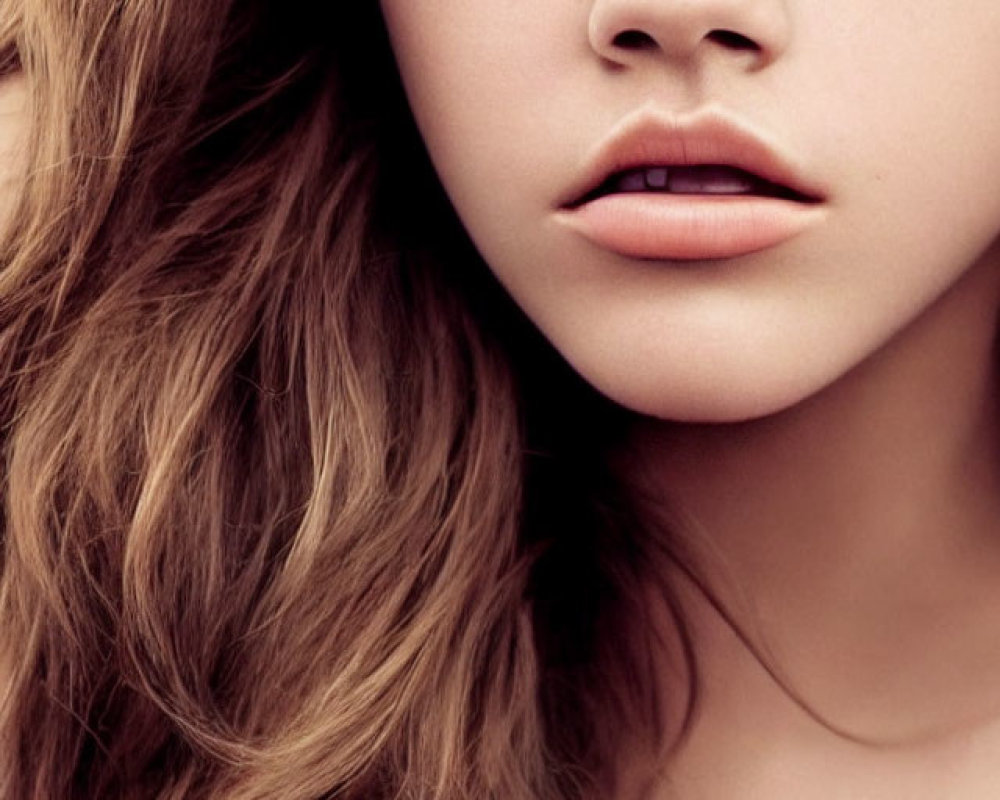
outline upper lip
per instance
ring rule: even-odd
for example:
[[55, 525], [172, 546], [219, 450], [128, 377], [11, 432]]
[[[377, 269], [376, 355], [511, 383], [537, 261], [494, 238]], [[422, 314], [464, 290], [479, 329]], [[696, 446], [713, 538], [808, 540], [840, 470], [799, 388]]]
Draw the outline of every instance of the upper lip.
[[823, 187], [805, 177], [803, 170], [792, 155], [765, 135], [718, 108], [709, 107], [686, 115], [673, 115], [657, 109], [644, 108], [624, 119], [605, 139], [598, 143], [584, 163], [580, 179], [562, 198], [561, 207], [571, 208], [584, 202], [616, 174], [641, 167], [672, 166], [691, 166], [701, 164], [725, 165], [737, 168], [791, 191], [804, 202], [819, 202], [826, 196]]

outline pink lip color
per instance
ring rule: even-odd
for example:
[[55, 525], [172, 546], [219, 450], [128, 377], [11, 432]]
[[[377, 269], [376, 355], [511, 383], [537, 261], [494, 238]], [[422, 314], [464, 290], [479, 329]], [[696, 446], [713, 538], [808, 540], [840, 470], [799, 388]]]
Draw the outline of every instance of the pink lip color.
[[653, 193], [623, 193], [602, 196], [575, 208], [561, 210], [558, 219], [598, 246], [621, 255], [640, 259], [691, 260], [729, 258], [748, 254], [778, 245], [802, 232], [822, 216], [822, 209], [815, 206], [777, 198], [753, 195], [708, 195]]
[[[625, 117], [588, 155], [579, 171], [579, 178], [558, 201], [556, 219], [601, 248], [626, 256], [640, 259], [691, 260], [729, 258], [760, 251], [787, 241], [824, 217], [827, 190], [808, 178], [802, 164], [764, 131], [754, 129], [714, 104], [676, 116], [648, 104]], [[606, 185], [610, 179], [630, 169], [679, 166], [714, 165], [734, 167], [767, 182], [779, 190], [728, 194], [651, 191], [622, 191]]]

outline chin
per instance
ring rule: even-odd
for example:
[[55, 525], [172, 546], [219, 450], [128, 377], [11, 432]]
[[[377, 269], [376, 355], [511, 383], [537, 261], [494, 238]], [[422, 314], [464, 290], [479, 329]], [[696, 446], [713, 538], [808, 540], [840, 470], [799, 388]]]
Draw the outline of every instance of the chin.
[[590, 378], [584, 374], [596, 389], [619, 405], [641, 415], [667, 421], [695, 424], [734, 424], [772, 416], [793, 408], [820, 391], [824, 385], [796, 381], [792, 376], [758, 375], [749, 378], [745, 375], [715, 375], [713, 380], [694, 380], [689, 377], [665, 376], [658, 380], [648, 374], [631, 376], [633, 380], [623, 380], [621, 375]]

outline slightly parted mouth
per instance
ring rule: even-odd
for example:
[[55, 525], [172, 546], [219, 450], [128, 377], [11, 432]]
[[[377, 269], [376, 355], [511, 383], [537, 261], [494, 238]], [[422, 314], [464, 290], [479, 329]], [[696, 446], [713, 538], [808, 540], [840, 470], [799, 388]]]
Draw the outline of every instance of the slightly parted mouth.
[[746, 196], [767, 197], [808, 204], [823, 202], [821, 198], [805, 194], [787, 186], [770, 181], [741, 168], [725, 164], [668, 165], [656, 164], [623, 170], [612, 174], [597, 186], [566, 206], [569, 210], [608, 195], [631, 193], [648, 193], [705, 196]]
[[581, 171], [581, 182], [563, 198], [562, 208], [572, 210], [594, 200], [614, 194], [635, 193], [769, 197], [805, 204], [818, 204], [825, 200], [823, 189], [804, 177], [804, 171], [793, 157], [763, 133], [750, 128], [713, 105], [684, 116], [674, 116], [647, 106], [624, 119], [609, 136], [595, 147]]

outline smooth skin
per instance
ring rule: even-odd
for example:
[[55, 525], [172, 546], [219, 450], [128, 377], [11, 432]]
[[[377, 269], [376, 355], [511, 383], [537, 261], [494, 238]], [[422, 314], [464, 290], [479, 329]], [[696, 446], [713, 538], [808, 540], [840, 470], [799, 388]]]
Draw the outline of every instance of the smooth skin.
[[[382, 0], [382, 7], [415, 116], [444, 187], [480, 252], [523, 309], [581, 375], [614, 400], [640, 413], [624, 464], [683, 517], [722, 600], [780, 677], [777, 682], [693, 590], [687, 595], [706, 681], [703, 709], [685, 746], [668, 759], [623, 752], [618, 798], [986, 800], [1000, 793], [1000, 467], [997, 429], [995, 345], [1000, 276], [1000, 5], [993, 0], [568, 0]], [[645, 108], [677, 115], [713, 108], [736, 116], [780, 145], [824, 191], [822, 222], [774, 248], [731, 259], [655, 263], [607, 252], [558, 222], [561, 202], [580, 177], [587, 153], [627, 116]], [[675, 681], [664, 654], [663, 682], [669, 691]]]

